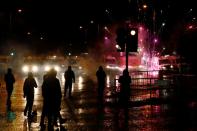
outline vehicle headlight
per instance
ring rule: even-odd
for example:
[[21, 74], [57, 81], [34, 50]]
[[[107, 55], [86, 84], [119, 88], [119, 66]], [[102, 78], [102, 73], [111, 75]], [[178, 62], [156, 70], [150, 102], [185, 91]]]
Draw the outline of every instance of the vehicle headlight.
[[47, 71], [51, 70], [50, 69], [50, 66], [46, 65], [48, 66], [45, 66], [44, 70]]
[[38, 72], [38, 66], [34, 65], [33, 67], [32, 65], [32, 71], [34, 72]]
[[22, 71], [26, 73], [27, 72], [29, 72], [29, 67], [26, 65], [22, 67]]
[[110, 68], [109, 64], [108, 66], [107, 64], [106, 68]]
[[54, 68], [57, 72], [60, 71], [60, 67], [56, 65], [55, 67], [54, 65]]

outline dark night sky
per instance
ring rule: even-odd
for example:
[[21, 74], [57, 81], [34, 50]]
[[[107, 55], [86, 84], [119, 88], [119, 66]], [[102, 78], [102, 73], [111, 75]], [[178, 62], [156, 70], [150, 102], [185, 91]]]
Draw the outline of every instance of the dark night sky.
[[[164, 20], [166, 24], [166, 28], [162, 33], [163, 40], [169, 37], [170, 32], [174, 30], [174, 26], [178, 23], [183, 21], [190, 21], [190, 14], [186, 14], [192, 7], [192, 17], [196, 17], [195, 11], [195, 7], [194, 0], [189, 1], [159, 0], [115, 0], [50, 0], [1, 0], [0, 2], [0, 37], [1, 41], [0, 45], [3, 45], [3, 41], [8, 40], [10, 31], [11, 30], [13, 38], [21, 41], [30, 42], [29, 46], [32, 45], [36, 50], [47, 45], [49, 50], [54, 48], [63, 46], [71, 43], [75, 46], [76, 50], [80, 44], [84, 42], [85, 38], [81, 38], [85, 36], [78, 27], [83, 26], [88, 32], [86, 32], [86, 42], [90, 39], [96, 39], [99, 35], [96, 33], [98, 25], [103, 26], [112, 24], [116, 22], [130, 18], [137, 22], [142, 22], [142, 18], [147, 20], [143, 22], [151, 27], [153, 10], [154, 8], [156, 12], [157, 24], [160, 25]], [[147, 4], [148, 8], [147, 13], [140, 13], [138, 9], [144, 4]], [[22, 13], [17, 12], [18, 8], [22, 10]], [[31, 32], [31, 35], [27, 36], [27, 32]], [[43, 38], [42, 42], [39, 41], [41, 37]], [[12, 19], [10, 23], [10, 15]], [[90, 24], [92, 20], [94, 23]]]

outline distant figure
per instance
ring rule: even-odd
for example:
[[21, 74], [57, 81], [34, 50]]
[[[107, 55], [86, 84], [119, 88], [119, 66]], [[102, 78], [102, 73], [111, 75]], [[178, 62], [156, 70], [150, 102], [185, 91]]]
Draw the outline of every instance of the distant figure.
[[33, 73], [31, 72], [29, 72], [28, 75], [29, 76], [25, 79], [23, 87], [24, 98], [26, 98], [26, 105], [24, 111], [24, 116], [25, 116], [27, 115], [27, 111], [28, 111], [28, 117], [31, 118], [32, 114], [32, 110], [34, 98], [34, 88], [37, 88], [37, 84], [33, 76]]
[[[56, 124], [58, 117], [60, 120], [60, 124], [62, 120], [60, 113], [61, 107], [61, 99], [62, 95], [61, 92], [61, 88], [59, 80], [56, 78], [57, 72], [53, 69], [51, 69], [49, 73], [45, 78], [42, 86], [43, 90], [42, 88], [43, 93], [41, 94], [43, 94], [45, 110], [48, 118], [48, 129], [53, 129], [54, 124]], [[40, 124], [44, 124], [44, 122]], [[55, 123], [52, 123], [53, 122]]]
[[6, 84], [6, 88], [8, 96], [7, 97], [7, 104], [6, 102], [7, 106], [7, 109], [8, 111], [11, 110], [11, 97], [13, 90], [13, 86], [15, 82], [15, 78], [12, 72], [12, 70], [13, 69], [9, 68], [8, 67], [7, 72], [4, 77], [4, 80]]
[[106, 84], [106, 75], [105, 71], [104, 71], [102, 66], [99, 66], [98, 70], [96, 72], [97, 81], [98, 85], [98, 98], [99, 102], [103, 102], [103, 97], [104, 91]]
[[120, 76], [118, 80], [119, 84], [120, 82], [120, 87], [119, 102], [119, 106], [123, 108], [124, 110], [125, 116], [125, 120], [128, 120], [128, 106], [130, 97], [131, 89], [130, 84], [131, 86], [131, 78], [127, 69], [126, 68], [123, 72], [123, 75]]
[[72, 69], [71, 70], [71, 66], [68, 66], [68, 68], [65, 72], [64, 74], [65, 82], [65, 86], [64, 95], [66, 96], [67, 91], [69, 88], [69, 98], [73, 97], [72, 96], [71, 94], [72, 88], [72, 83], [75, 83], [75, 75]]

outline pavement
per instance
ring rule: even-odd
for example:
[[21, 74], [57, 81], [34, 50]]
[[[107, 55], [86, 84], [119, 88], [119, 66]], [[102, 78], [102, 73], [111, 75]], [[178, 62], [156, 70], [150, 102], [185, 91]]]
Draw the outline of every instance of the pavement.
[[[81, 81], [82, 78], [78, 77], [74, 85], [73, 94], [73, 98], [71, 99], [64, 97], [62, 98], [61, 109], [61, 113], [62, 117], [66, 119], [66, 123], [54, 127], [54, 130], [66, 131], [134, 131], [177, 131], [181, 130], [196, 131], [197, 129], [197, 105], [196, 101], [190, 101], [188, 109], [179, 109], [185, 106], [177, 106], [172, 102], [157, 102], [153, 99], [148, 102], [141, 99], [150, 97], [150, 91], [141, 91], [137, 93], [132, 94], [130, 106], [128, 108], [128, 113], [129, 119], [125, 121], [124, 111], [118, 107], [116, 101], [117, 101], [116, 94], [114, 91], [114, 87], [107, 87], [105, 91], [104, 103], [102, 107], [99, 104], [97, 100], [96, 83], [92, 80], [88, 78], [83, 78], [83, 81]], [[0, 131], [40, 131], [41, 129], [39, 125], [42, 107], [42, 101], [41, 90], [40, 86], [36, 89], [35, 94], [34, 106], [33, 110], [37, 112], [37, 113], [30, 122], [27, 117], [23, 115], [23, 111], [25, 106], [25, 99], [23, 98], [22, 87], [23, 80], [21, 79], [16, 82], [14, 90], [11, 98], [12, 102], [12, 110], [7, 112], [6, 107], [6, 100], [7, 94], [3, 83], [1, 80], [0, 97]], [[45, 123], [47, 124], [47, 119], [45, 119]], [[63, 93], [63, 87], [62, 89], [62, 95]], [[156, 95], [158, 93], [155, 91]], [[47, 127], [45, 130], [47, 131]]]

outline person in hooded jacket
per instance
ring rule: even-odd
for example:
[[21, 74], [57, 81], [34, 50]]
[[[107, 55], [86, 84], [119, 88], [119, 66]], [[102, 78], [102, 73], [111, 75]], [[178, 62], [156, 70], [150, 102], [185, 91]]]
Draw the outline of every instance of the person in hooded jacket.
[[64, 121], [60, 114], [61, 106], [61, 97], [62, 99], [61, 88], [60, 83], [58, 78], [56, 78], [57, 72], [53, 69], [51, 69], [48, 74], [46, 78], [44, 80], [42, 87], [43, 94], [43, 98], [45, 103], [45, 109], [46, 115], [48, 119], [48, 129], [53, 129], [53, 126], [56, 125], [57, 119], [58, 117], [61, 125]]
[[102, 66], [99, 66], [98, 70], [96, 72], [97, 81], [98, 85], [98, 99], [101, 104], [102, 104], [103, 100], [104, 91], [106, 84], [106, 74]]
[[24, 111], [24, 115], [26, 116], [27, 114], [27, 110], [28, 112], [28, 117], [31, 117], [32, 110], [34, 98], [34, 88], [37, 88], [37, 84], [35, 78], [34, 80], [33, 74], [34, 73], [30, 72], [28, 73], [28, 77], [25, 79], [23, 87], [23, 95], [25, 99], [26, 97], [26, 105]]
[[125, 119], [126, 120], [128, 120], [128, 109], [129, 103], [131, 92], [131, 76], [129, 74], [128, 70], [126, 69], [124, 70], [123, 71], [123, 75], [120, 76], [118, 80], [119, 84], [120, 82], [120, 86], [119, 101], [119, 106], [124, 109]]

